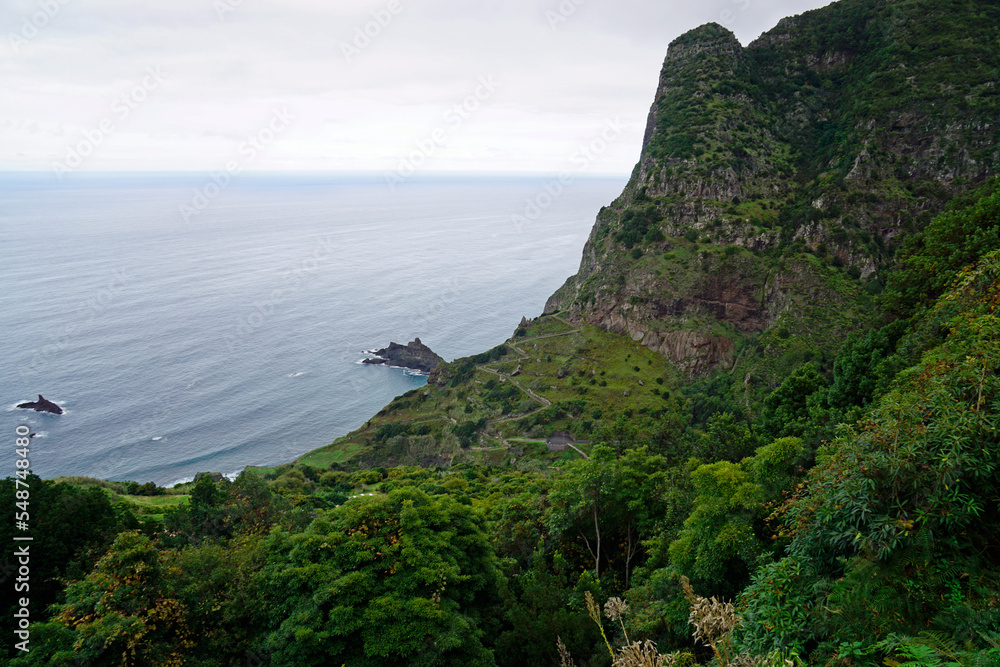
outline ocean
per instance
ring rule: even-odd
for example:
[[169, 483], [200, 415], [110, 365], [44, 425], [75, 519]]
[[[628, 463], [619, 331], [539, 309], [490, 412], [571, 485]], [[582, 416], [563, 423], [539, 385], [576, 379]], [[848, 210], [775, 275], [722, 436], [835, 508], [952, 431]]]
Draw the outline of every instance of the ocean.
[[[379, 175], [244, 174], [226, 185], [199, 174], [71, 174], [61, 184], [49, 173], [0, 173], [0, 375], [3, 379], [4, 427], [13, 453], [15, 427], [25, 423], [37, 436], [31, 440], [31, 470], [44, 478], [77, 475], [171, 485], [204, 470], [233, 475], [247, 466], [283, 464], [358, 427], [397, 395], [426, 383], [426, 378], [404, 370], [360, 364], [363, 350], [418, 338], [447, 360], [484, 351], [509, 338], [522, 317], [540, 315], [546, 298], [574, 272], [598, 210], [618, 195], [628, 178], [578, 178], [561, 188], [542, 176], [425, 176], [389, 189]], [[41, 393], [66, 411], [58, 416], [15, 409]]]

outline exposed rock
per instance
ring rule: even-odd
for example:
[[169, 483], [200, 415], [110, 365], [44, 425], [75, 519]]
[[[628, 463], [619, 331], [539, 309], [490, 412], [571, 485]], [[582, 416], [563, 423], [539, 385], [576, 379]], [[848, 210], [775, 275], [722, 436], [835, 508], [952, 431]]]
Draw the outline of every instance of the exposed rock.
[[[874, 275], [891, 264], [894, 245], [932, 218], [952, 198], [1000, 172], [1000, 129], [994, 68], [967, 66], [964, 76], [937, 88], [926, 83], [948, 79], [955, 62], [973, 63], [974, 37], [995, 34], [995, 21], [966, 20], [959, 12], [948, 17], [970, 34], [966, 47], [946, 58], [915, 51], [905, 64], [889, 66], [870, 49], [892, 47], [909, 54], [912, 36], [940, 25], [941, 17], [891, 3], [837, 3], [784, 21], [745, 48], [724, 27], [709, 23], [671, 42], [648, 117], [640, 160], [620, 197], [601, 210], [583, 250], [579, 269], [546, 303], [544, 313], [558, 312], [573, 324], [590, 324], [629, 337], [663, 354], [692, 376], [758, 359], [760, 354], [735, 355], [735, 350], [782, 321], [787, 330], [814, 349], [835, 350], [850, 329], [828, 314], [849, 310], [863, 320], [868, 314], [857, 296]], [[859, 36], [849, 51], [815, 36], [839, 33]], [[884, 42], [868, 43], [860, 36], [876, 27]], [[884, 90], [896, 92], [873, 96], [868, 88], [876, 78]], [[954, 100], [976, 100], [976, 104], [956, 104]], [[838, 288], [836, 275], [848, 277]]]
[[34, 402], [27, 402], [17, 405], [18, 408], [28, 409], [32, 409], [39, 412], [48, 412], [54, 414], [63, 414], [63, 410], [55, 403], [46, 399], [40, 394], [38, 396], [38, 400]]
[[522, 365], [518, 364], [517, 368], [513, 371], [511, 375], [513, 376], [517, 376], [519, 375], [523, 372]]
[[363, 359], [364, 364], [380, 364], [413, 369], [425, 372], [430, 372], [445, 360], [421, 342], [419, 338], [416, 338], [405, 346], [391, 341], [388, 347], [372, 351], [376, 358]]

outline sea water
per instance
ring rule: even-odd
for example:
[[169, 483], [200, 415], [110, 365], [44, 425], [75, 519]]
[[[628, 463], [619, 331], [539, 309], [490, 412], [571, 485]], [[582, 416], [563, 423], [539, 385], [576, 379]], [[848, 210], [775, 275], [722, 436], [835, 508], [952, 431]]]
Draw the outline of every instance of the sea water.
[[[31, 440], [31, 470], [43, 477], [80, 475], [172, 485], [204, 470], [234, 474], [246, 466], [285, 463], [360, 426], [395, 396], [426, 383], [425, 377], [399, 369], [359, 364], [363, 351], [418, 337], [446, 360], [485, 351], [510, 337], [522, 316], [538, 316], [547, 297], [578, 267], [581, 251], [599, 209], [620, 193], [626, 178], [578, 178], [560, 191], [551, 178], [536, 176], [423, 177], [389, 188], [379, 176], [254, 174], [221, 185], [199, 174], [72, 174], [60, 183], [51, 174], [1, 173], [0, 182], [0, 375], [3, 379], [4, 425], [12, 444], [16, 425], [26, 423], [37, 436]], [[58, 417], [14, 408], [41, 393], [66, 411]]]

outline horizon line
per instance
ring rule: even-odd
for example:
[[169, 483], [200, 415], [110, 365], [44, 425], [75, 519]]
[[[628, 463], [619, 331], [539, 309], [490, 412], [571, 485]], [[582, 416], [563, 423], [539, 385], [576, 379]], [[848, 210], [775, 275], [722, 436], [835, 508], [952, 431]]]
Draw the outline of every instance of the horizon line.
[[[578, 173], [565, 170], [557, 171], [518, 171], [504, 170], [500, 171], [476, 170], [438, 170], [414, 174], [411, 178], [470, 176], [479, 177], [558, 177], [562, 174], [567, 174], [576, 179], [596, 179], [627, 178], [631, 176], [631, 172], [612, 172]], [[281, 169], [271, 170], [248, 170], [233, 175], [234, 178], [241, 176], [319, 175], [351, 175], [383, 178], [387, 172], [383, 170], [365, 169], [348, 170], [344, 169], [312, 170]], [[109, 169], [80, 171], [64, 177], [114, 175], [209, 175], [218, 171], [207, 169]], [[33, 175], [55, 175], [51, 169], [0, 168], [0, 176], [16, 174]]]

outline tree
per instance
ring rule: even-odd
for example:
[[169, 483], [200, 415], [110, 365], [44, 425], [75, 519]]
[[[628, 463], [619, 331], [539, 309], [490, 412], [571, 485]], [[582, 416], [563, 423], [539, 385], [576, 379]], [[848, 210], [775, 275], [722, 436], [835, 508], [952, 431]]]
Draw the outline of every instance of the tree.
[[758, 449], [754, 456], [739, 463], [724, 461], [698, 466], [691, 474], [695, 495], [693, 508], [679, 536], [669, 547], [670, 562], [679, 572], [697, 580], [700, 586], [719, 594], [733, 595], [773, 547], [760, 524], [768, 512], [767, 505], [777, 499], [782, 491], [791, 489], [795, 473], [794, 465], [804, 451], [802, 439], [789, 437], [776, 440]]
[[883, 298], [884, 305], [893, 313], [902, 318], [908, 318], [934, 306], [935, 300], [946, 291], [960, 271], [975, 264], [982, 256], [1000, 247], [1000, 179], [995, 179], [978, 190], [954, 201], [947, 211], [938, 216], [921, 232], [903, 246], [898, 267], [890, 276]]
[[592, 450], [590, 459], [575, 461], [567, 467], [566, 473], [556, 481], [550, 493], [549, 527], [552, 534], [558, 537], [570, 532], [575, 533], [583, 542], [592, 560], [595, 577], [600, 578], [602, 555], [602, 515], [609, 510], [610, 490], [615, 474], [615, 455], [613, 450], [605, 445], [596, 445]]
[[[67, 579], [79, 578], [88, 572], [122, 529], [138, 527], [136, 519], [128, 512], [114, 507], [107, 493], [99, 487], [83, 488], [30, 475], [24, 481], [30, 490], [30, 513], [32, 518], [31, 571], [30, 589], [32, 608], [38, 613], [60, 600]], [[0, 481], [0, 496], [5, 515], [12, 519], [0, 524], [0, 540], [10, 546], [16, 533], [14, 521], [17, 488], [12, 477]], [[15, 593], [12, 586], [5, 587], [3, 620], [0, 624], [3, 646], [8, 648], [12, 645]], [[13, 571], [14, 561], [10, 558], [4, 565]]]
[[880, 383], [884, 381], [883, 363], [892, 353], [898, 340], [905, 328], [905, 322], [898, 321], [867, 333], [863, 336], [857, 337], [852, 336], [844, 343], [833, 366], [833, 377], [828, 394], [828, 401], [831, 407], [842, 410], [854, 407], [866, 407], [875, 397]]
[[363, 666], [391, 664], [424, 665], [493, 665], [492, 653], [484, 647], [484, 632], [492, 624], [496, 577], [494, 560], [478, 513], [446, 496], [432, 496], [413, 488], [401, 488], [386, 495], [354, 500], [314, 520], [302, 534], [291, 534], [279, 528], [270, 537], [268, 562], [261, 579], [261, 596], [277, 601], [271, 613], [272, 628], [263, 645], [276, 667], [339, 664]]
[[507, 627], [498, 639], [497, 646], [498, 665], [559, 665], [556, 643], [560, 638], [573, 653], [582, 654], [592, 648], [599, 639], [582, 606], [572, 604], [578, 596], [575, 585], [579, 579], [571, 564], [556, 550], [549, 563], [540, 549], [533, 554], [531, 567], [503, 578], [501, 584]]
[[184, 606], [168, 593], [166, 577], [159, 553], [147, 537], [135, 531], [122, 533], [85, 578], [68, 586], [66, 592], [66, 602], [55, 617], [56, 621], [74, 632], [73, 648], [77, 657], [96, 667], [170, 667], [182, 665], [195, 642], [188, 628]]
[[810, 408], [818, 402], [809, 400], [816, 395], [820, 403], [824, 402], [828, 383], [820, 373], [815, 363], [808, 363], [796, 370], [776, 389], [765, 399], [761, 422], [763, 428], [771, 437], [802, 436], [810, 429], [812, 416]]
[[746, 422], [740, 421], [730, 412], [721, 412], [715, 414], [709, 419], [707, 437], [696, 445], [694, 451], [695, 455], [707, 463], [723, 460], [737, 462], [752, 454], [756, 446], [757, 440]]
[[[994, 601], [1000, 586], [995, 573], [998, 563], [995, 546], [1000, 535], [1000, 485], [995, 474], [1000, 467], [1000, 440], [996, 428], [1000, 406], [1000, 316], [1000, 250], [983, 257], [976, 268], [963, 273], [953, 289], [941, 297], [930, 315], [949, 314], [945, 340], [896, 377], [891, 390], [877, 400], [856, 428], [847, 428], [817, 455], [817, 463], [803, 484], [779, 511], [784, 534], [792, 539], [786, 562], [763, 574], [751, 586], [760, 595], [747, 599], [748, 618], [766, 619], [768, 625], [786, 624], [804, 600], [819, 597], [813, 604], [818, 616], [809, 620], [813, 641], [870, 643], [891, 633], [912, 634], [939, 632], [971, 646], [982, 643], [1000, 622]], [[808, 569], [809, 577], [790, 578], [792, 587], [775, 587], [773, 574]], [[771, 627], [746, 628], [748, 641], [764, 641]], [[776, 611], [774, 600], [784, 600]]]

